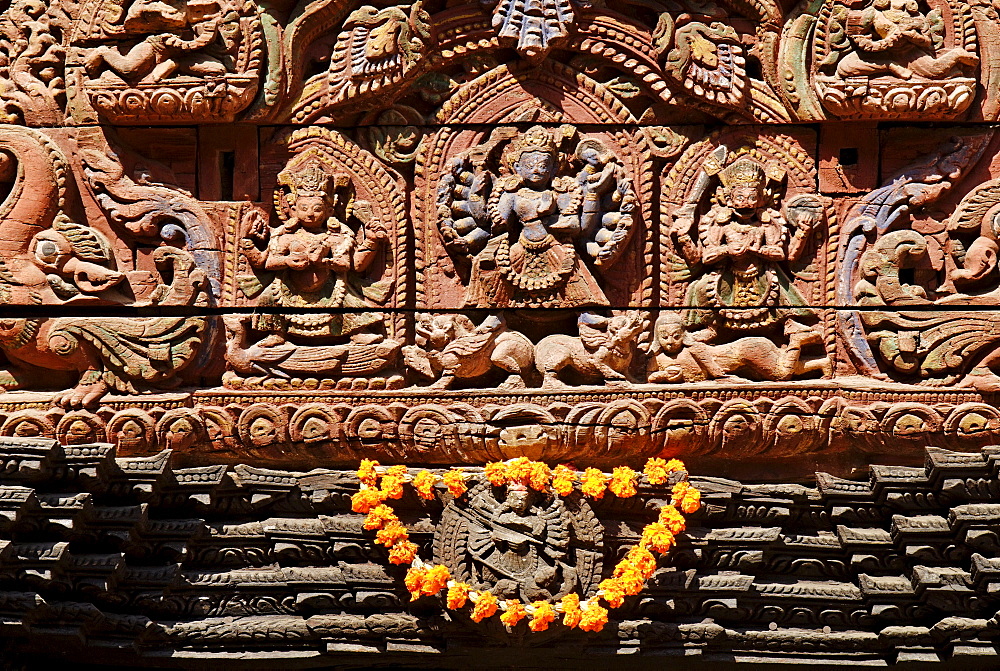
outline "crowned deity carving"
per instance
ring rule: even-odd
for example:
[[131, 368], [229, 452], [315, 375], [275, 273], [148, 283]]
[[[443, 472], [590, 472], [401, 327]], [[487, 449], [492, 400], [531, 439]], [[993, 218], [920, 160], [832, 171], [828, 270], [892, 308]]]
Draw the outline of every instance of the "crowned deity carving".
[[[808, 248], [813, 231], [824, 217], [824, 204], [817, 195], [800, 194], [781, 204], [786, 174], [777, 163], [765, 165], [752, 157], [738, 155], [726, 165], [716, 155], [703, 162], [703, 175], [718, 182], [708, 208], [700, 217], [696, 216], [697, 203], [689, 203], [675, 214], [673, 233], [678, 247], [690, 266], [702, 269], [702, 274], [689, 287], [687, 301], [689, 308], [686, 321], [694, 339], [701, 342], [726, 341], [747, 335], [771, 335], [782, 330], [789, 339], [803, 344], [802, 332], [811, 331], [813, 341], [819, 336], [808, 325], [816, 322], [817, 317], [793, 283], [788, 266], [801, 258]], [[697, 241], [690, 234], [696, 217], [697, 221]]]
[[467, 307], [513, 308], [544, 307], [576, 308], [609, 306], [609, 302], [590, 265], [602, 272], [617, 262], [631, 237], [636, 199], [630, 179], [615, 154], [598, 138], [584, 138], [571, 156], [561, 145], [577, 133], [571, 126], [553, 130], [537, 126], [510, 139], [495, 170], [488, 159], [506, 139], [496, 131], [490, 141], [453, 160], [439, 187], [439, 226], [447, 248], [461, 260], [471, 260], [465, 303]]
[[[373, 300], [384, 300], [389, 288], [385, 282], [369, 282], [364, 275], [384, 245], [388, 233], [368, 202], [352, 198], [351, 178], [323, 160], [318, 153], [306, 152], [292, 159], [279, 176], [273, 207], [278, 221], [270, 225], [259, 213], [251, 213], [248, 235], [241, 242], [243, 254], [256, 275], [243, 278], [245, 291], [259, 294], [257, 306], [267, 308], [289, 308], [289, 313], [258, 313], [251, 317], [226, 320], [231, 339], [227, 356], [233, 369], [246, 375], [261, 374], [280, 377], [325, 377], [337, 373], [370, 374], [394, 362], [400, 344], [385, 338], [383, 313], [373, 310]], [[252, 347], [247, 345], [248, 329], [265, 336]], [[309, 308], [320, 312], [300, 312]], [[356, 230], [348, 222], [357, 222]]]
[[520, 482], [493, 487], [486, 483], [470, 491], [468, 502], [452, 502], [442, 516], [442, 531], [436, 537], [451, 539], [448, 543], [438, 542], [435, 547], [435, 557], [456, 570], [457, 577], [480, 589], [490, 589], [498, 598], [517, 599], [526, 602], [557, 599], [574, 590], [587, 590], [596, 576], [595, 568], [602, 544], [599, 523], [587, 503], [533, 491]]

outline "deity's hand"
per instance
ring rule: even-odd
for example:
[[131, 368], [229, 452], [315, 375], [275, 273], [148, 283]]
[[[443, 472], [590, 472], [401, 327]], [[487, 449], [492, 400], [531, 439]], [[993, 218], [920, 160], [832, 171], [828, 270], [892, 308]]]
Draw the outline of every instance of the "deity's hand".
[[385, 241], [389, 236], [388, 231], [380, 219], [374, 219], [365, 224], [365, 233], [366, 237], [379, 241]]

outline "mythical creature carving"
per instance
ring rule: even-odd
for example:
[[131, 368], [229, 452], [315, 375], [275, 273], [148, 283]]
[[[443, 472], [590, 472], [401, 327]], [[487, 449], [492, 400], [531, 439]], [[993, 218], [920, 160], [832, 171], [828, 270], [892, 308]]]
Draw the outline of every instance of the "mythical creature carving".
[[816, 87], [823, 105], [839, 117], [889, 117], [926, 116], [930, 118], [955, 117], [969, 107], [975, 94], [975, 81], [970, 76], [979, 62], [976, 34], [969, 6], [963, 3], [951, 3], [945, 15], [939, 7], [929, 10], [922, 0], [871, 0], [861, 9], [852, 9], [848, 3], [833, 0], [817, 28]]
[[[328, 58], [329, 62], [324, 72], [311, 77], [302, 85], [298, 83], [305, 79], [305, 55], [300, 62], [291, 64], [291, 86], [302, 86], [302, 95], [293, 103], [291, 115], [297, 122], [318, 121], [317, 113], [335, 106], [345, 104], [352, 107], [413, 73], [425, 56], [430, 36], [430, 18], [421, 1], [412, 4], [379, 8], [367, 5], [358, 8], [348, 16]], [[286, 38], [286, 51], [297, 54], [303, 53], [305, 45], [296, 43], [310, 35], [308, 25], [312, 17], [303, 14], [290, 28]]]
[[497, 368], [509, 374], [507, 378], [499, 388], [524, 388], [534, 368], [534, 345], [523, 334], [509, 330], [501, 317], [489, 317], [477, 328], [467, 316], [450, 314], [434, 315], [425, 313], [417, 315], [416, 344], [402, 347], [405, 365], [423, 378], [433, 380], [432, 388], [446, 389], [457, 380], [475, 380]]
[[[730, 157], [723, 146], [702, 164], [701, 182], [705, 191], [713, 179], [717, 184], [707, 211], [697, 216], [699, 192], [675, 212], [672, 233], [676, 246], [690, 267], [701, 268], [701, 274], [688, 288], [687, 327], [695, 339], [702, 342], [724, 342], [747, 335], [767, 336], [782, 332], [797, 343], [789, 351], [819, 340], [806, 334], [819, 319], [790, 279], [790, 266], [804, 256], [816, 229], [825, 219], [825, 203], [819, 196], [803, 193], [784, 200], [786, 170], [774, 162], [765, 164], [748, 153], [736, 152]], [[697, 240], [690, 235], [697, 219]], [[820, 366], [822, 370], [829, 372], [829, 366]]]
[[565, 385], [558, 374], [565, 369], [573, 371], [588, 381], [599, 379], [610, 385], [628, 385], [634, 382], [630, 369], [637, 339], [646, 326], [642, 314], [636, 310], [608, 318], [588, 313], [582, 314], [578, 320], [579, 337], [557, 334], [546, 336], [535, 347], [535, 366], [543, 375], [543, 388], [559, 388]]
[[[589, 265], [604, 271], [620, 259], [636, 225], [633, 216], [636, 206], [634, 190], [624, 168], [607, 145], [595, 136], [582, 139], [572, 157], [562, 150], [562, 144], [576, 136], [576, 130], [567, 125], [556, 131], [537, 126], [512, 138], [509, 129], [499, 129], [488, 142], [453, 160], [438, 189], [439, 227], [447, 247], [460, 259], [471, 263], [465, 302], [467, 307], [496, 308], [555, 307], [571, 308], [609, 306], [609, 302]], [[503, 147], [498, 171], [492, 168], [490, 158]], [[567, 168], [574, 161], [579, 167], [574, 177]]]
[[588, 594], [597, 584], [603, 552], [603, 536], [600, 524], [590, 507], [579, 495], [564, 497], [532, 491], [518, 482], [496, 488], [485, 482], [473, 488], [463, 499], [450, 502], [443, 511], [439, 532], [435, 534], [435, 559], [448, 566], [457, 580], [467, 582], [476, 589], [488, 589], [499, 598], [520, 600], [525, 603], [556, 600], [573, 591]]
[[[365, 273], [373, 267], [388, 239], [387, 223], [371, 202], [357, 198], [351, 175], [339, 169], [335, 153], [325, 143], [337, 144], [338, 138], [323, 130], [313, 134], [300, 131], [291, 141], [304, 143], [279, 175], [274, 195], [275, 220], [270, 223], [254, 209], [248, 215], [246, 236], [241, 241], [242, 253], [253, 274], [243, 277], [243, 290], [257, 298], [257, 306], [291, 311], [256, 314], [246, 320], [251, 330], [264, 335], [251, 350], [246, 344], [247, 326], [230, 321], [230, 363], [237, 371], [264, 370], [283, 378], [294, 361], [314, 361], [314, 378], [327, 376], [335, 372], [363, 377], [393, 366], [400, 344], [386, 337], [384, 316], [373, 307], [386, 301], [392, 288], [388, 280], [370, 281]], [[289, 359], [289, 341], [299, 349]], [[316, 312], [296, 312], [305, 308]], [[327, 364], [317, 363], [327, 357]]]
[[133, 0], [127, 3], [89, 0], [83, 16], [92, 20], [78, 22], [72, 40], [81, 53], [84, 85], [97, 112], [114, 121], [144, 121], [221, 120], [230, 119], [249, 104], [256, 92], [261, 58], [261, 28], [256, 6], [246, 0]]

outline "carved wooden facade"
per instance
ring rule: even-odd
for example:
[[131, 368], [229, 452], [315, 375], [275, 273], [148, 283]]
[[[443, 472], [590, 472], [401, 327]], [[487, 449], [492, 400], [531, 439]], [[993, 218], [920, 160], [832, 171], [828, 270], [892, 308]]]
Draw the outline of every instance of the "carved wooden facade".
[[[682, 457], [705, 491], [706, 508], [644, 592], [600, 635], [558, 632], [536, 639], [557, 666], [582, 653], [699, 654], [704, 660], [894, 662], [996, 655], [1000, 408], [1000, 14], [990, 2], [950, 0], [676, 0], [430, 0], [398, 5], [322, 0], [10, 0], [0, 14], [0, 631], [12, 657], [79, 649], [114, 664], [155, 665], [170, 655], [206, 660], [271, 655], [312, 663], [452, 665], [464, 651], [504, 645], [511, 665], [528, 660], [524, 634], [445, 615], [432, 598], [408, 605], [400, 576], [350, 513], [351, 471], [361, 459], [468, 469], [517, 456], [584, 467], [639, 466], [651, 457]], [[573, 507], [555, 501], [527, 509], [566, 528], [550, 569], [592, 592], [663, 492], [650, 485], [633, 501]], [[453, 552], [441, 535], [476, 516], [474, 506], [437, 507], [412, 499], [403, 506], [426, 553]], [[541, 589], [525, 568], [512, 578], [524, 596]], [[484, 489], [483, 506], [511, 505]]]

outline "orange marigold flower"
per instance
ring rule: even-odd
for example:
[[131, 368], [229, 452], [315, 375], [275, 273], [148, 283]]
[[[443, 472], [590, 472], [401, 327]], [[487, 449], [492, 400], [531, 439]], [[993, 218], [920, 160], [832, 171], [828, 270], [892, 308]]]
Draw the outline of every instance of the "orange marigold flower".
[[[672, 498], [674, 502], [679, 502], [690, 487], [689, 483], [686, 481], [682, 481], [675, 484], [672, 489]], [[677, 505], [676, 503], [673, 505]]]
[[562, 597], [561, 604], [564, 613], [563, 620], [563, 624], [570, 628], [574, 628], [578, 626], [582, 617], [582, 612], [580, 608], [580, 598], [578, 594], [572, 593]]
[[503, 624], [512, 627], [516, 625], [519, 621], [527, 616], [527, 612], [523, 604], [518, 600], [506, 600], [506, 610], [501, 614], [500, 619]]
[[478, 601], [477, 600], [470, 616], [473, 621], [478, 622], [490, 617], [495, 614], [498, 608], [498, 603], [496, 598], [490, 591], [484, 591], [479, 593]]
[[376, 468], [380, 465], [376, 460], [363, 459], [357, 472], [357, 476], [360, 481], [370, 487], [376, 487], [378, 479], [378, 474]]
[[458, 498], [465, 494], [468, 488], [465, 479], [465, 474], [459, 469], [453, 469], [444, 474], [443, 479], [444, 483], [453, 497]]
[[434, 566], [427, 571], [425, 579], [420, 592], [426, 595], [432, 595], [436, 594], [447, 587], [447, 584], [451, 577], [449, 569], [443, 565], [439, 564]]
[[379, 490], [368, 488], [363, 488], [352, 496], [352, 511], [360, 513], [368, 513], [373, 508], [379, 505], [383, 502], [384, 498]]
[[637, 495], [637, 490], [635, 485], [636, 471], [626, 466], [614, 467], [608, 489], [616, 496], [620, 498], [627, 498]]
[[[616, 566], [614, 581], [617, 580], [617, 589], [625, 596], [631, 596], [639, 594], [643, 588], [647, 577], [642, 569], [624, 560]], [[614, 608], [619, 606], [613, 603], [608, 598], [609, 604]]]
[[438, 477], [428, 470], [424, 469], [419, 472], [413, 479], [412, 484], [418, 495], [424, 499], [434, 499], [434, 487], [437, 481]]
[[666, 526], [658, 522], [654, 522], [646, 526], [643, 531], [641, 541], [642, 546], [649, 548], [661, 554], [667, 552], [674, 543], [674, 535]]
[[447, 592], [447, 608], [454, 610], [461, 608], [465, 605], [469, 597], [470, 585], [463, 582], [453, 582]]
[[532, 467], [533, 462], [526, 457], [518, 457], [506, 463], [508, 481], [514, 481], [521, 482], [526, 484], [529, 480], [531, 475]]
[[421, 596], [423, 586], [428, 572], [427, 569], [412, 567], [407, 572], [404, 581], [406, 587], [411, 594], [411, 601], [415, 600]]
[[528, 483], [530, 487], [538, 491], [544, 491], [548, 486], [552, 477], [552, 473], [549, 467], [545, 464], [541, 462], [531, 462]]
[[623, 604], [626, 595], [621, 582], [618, 578], [610, 578], [602, 581], [598, 586], [603, 593], [603, 597], [612, 608], [618, 608]]
[[532, 618], [528, 623], [529, 629], [533, 632], [538, 632], [547, 630], [550, 623], [556, 620], [556, 613], [552, 605], [547, 602], [541, 601], [537, 601], [532, 604], [534, 611]]
[[[635, 570], [644, 580], [649, 578], [656, 571], [656, 560], [653, 554], [647, 548], [637, 545], [631, 548], [624, 559], [619, 563], [619, 567], [625, 565]], [[617, 576], [622, 575], [617, 566], [614, 575]]]
[[599, 605], [597, 599], [593, 599], [587, 602], [586, 607], [582, 609], [582, 616], [579, 624], [579, 628], [585, 631], [596, 632], [600, 632], [608, 621], [608, 610]]
[[402, 497], [403, 493], [403, 483], [405, 480], [407, 469], [406, 465], [396, 465], [388, 468], [381, 481], [381, 491], [384, 498], [398, 499]]
[[398, 522], [398, 519], [392, 508], [382, 503], [369, 510], [368, 515], [364, 523], [365, 530], [374, 530], [381, 529], [388, 523], [394, 521]]
[[574, 483], [576, 479], [576, 471], [563, 464], [559, 464], [552, 472], [552, 488], [559, 496], [567, 496], [572, 492]]
[[659, 516], [659, 521], [667, 527], [673, 534], [678, 534], [684, 531], [686, 527], [686, 521], [682, 514], [678, 511], [676, 507], [672, 505], [666, 505], [661, 510]]
[[408, 540], [408, 531], [397, 519], [389, 522], [381, 529], [376, 533], [376, 543], [389, 547], [394, 546], [397, 542]]
[[602, 498], [606, 489], [607, 483], [606, 477], [599, 469], [593, 468], [587, 468], [584, 472], [581, 487], [581, 491], [587, 496], [597, 499]]
[[686, 471], [686, 465], [680, 460], [675, 458], [668, 461], [666, 465], [666, 469], [668, 473], [672, 473], [677, 472]]
[[644, 473], [651, 485], [660, 485], [665, 483], [668, 479], [667, 462], [661, 458], [651, 458], [647, 460], [644, 469]]
[[697, 489], [691, 488], [685, 494], [680, 503], [681, 510], [686, 514], [690, 514], [696, 512], [701, 506], [700, 500], [701, 498], [701, 494]]
[[508, 472], [506, 464], [499, 462], [487, 463], [484, 469], [484, 476], [495, 486], [499, 486], [505, 484], [508, 480]]
[[418, 550], [418, 546], [414, 543], [408, 540], [404, 540], [396, 543], [390, 550], [389, 555], [389, 562], [397, 565], [402, 564], [409, 564], [413, 562]]

